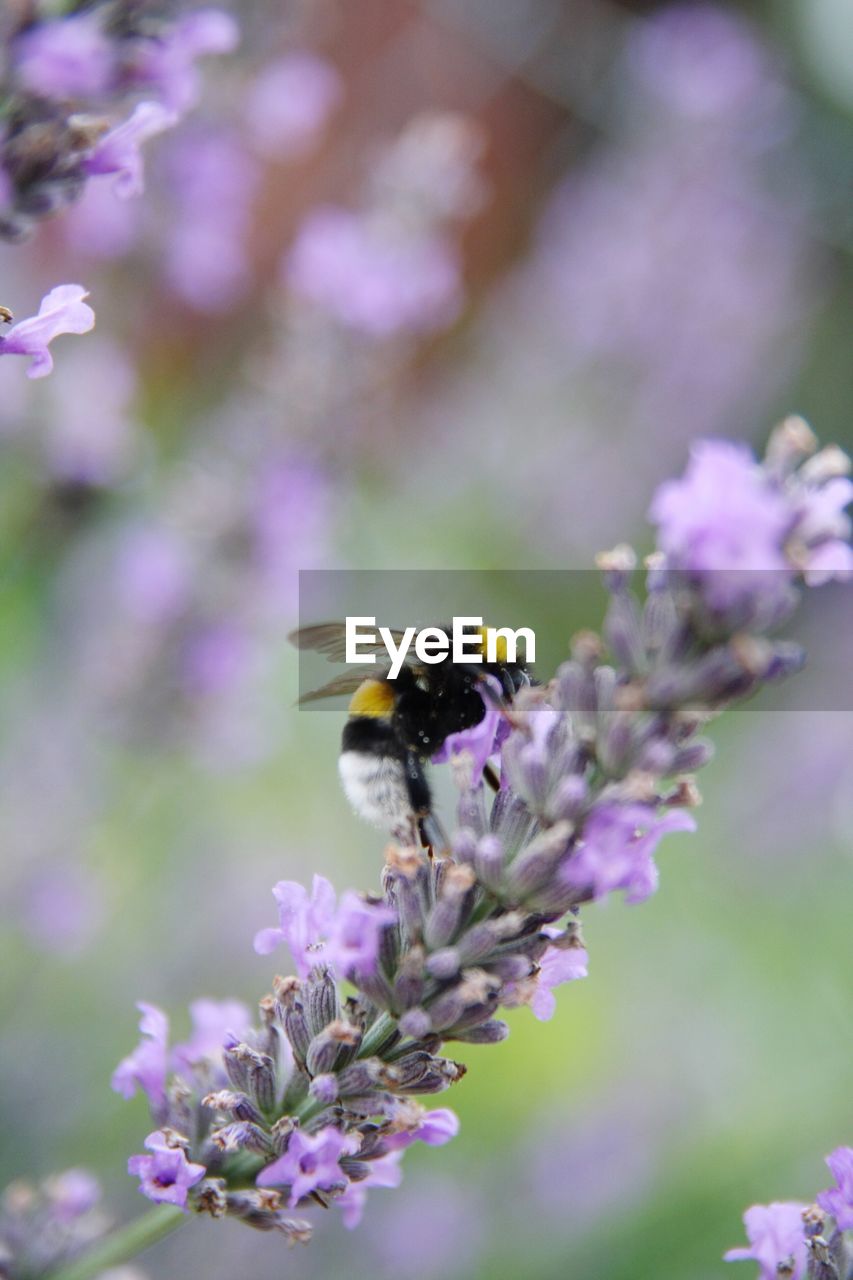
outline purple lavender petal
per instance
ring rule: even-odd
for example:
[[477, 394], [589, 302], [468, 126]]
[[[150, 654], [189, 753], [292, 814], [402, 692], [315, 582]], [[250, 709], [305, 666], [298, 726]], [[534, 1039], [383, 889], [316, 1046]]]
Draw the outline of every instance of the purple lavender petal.
[[113, 187], [117, 195], [125, 199], [140, 194], [144, 188], [144, 167], [140, 146], [150, 138], [174, 126], [179, 118], [177, 113], [156, 102], [144, 102], [137, 105], [130, 117], [101, 138], [85, 161], [85, 170], [90, 176], [103, 175], [116, 175]]
[[853, 1147], [839, 1147], [826, 1158], [826, 1162], [838, 1186], [822, 1192], [816, 1197], [818, 1205], [827, 1213], [833, 1217], [839, 1230], [844, 1231], [853, 1229]]
[[802, 1214], [806, 1206], [798, 1203], [776, 1202], [767, 1205], [754, 1205], [746, 1211], [743, 1218], [750, 1245], [729, 1250], [724, 1256], [725, 1261], [750, 1260], [758, 1261], [761, 1271], [761, 1280], [778, 1280], [779, 1269], [793, 1257], [794, 1270], [790, 1272], [791, 1280], [802, 1280], [806, 1273], [807, 1255]]
[[47, 376], [53, 368], [53, 359], [48, 346], [57, 337], [64, 334], [82, 334], [91, 330], [95, 323], [94, 311], [83, 301], [89, 294], [81, 285], [67, 284], [55, 287], [43, 298], [37, 316], [26, 319], [14, 325], [0, 340], [0, 355], [9, 354], [26, 355], [33, 358], [26, 374], [31, 378], [41, 378]]

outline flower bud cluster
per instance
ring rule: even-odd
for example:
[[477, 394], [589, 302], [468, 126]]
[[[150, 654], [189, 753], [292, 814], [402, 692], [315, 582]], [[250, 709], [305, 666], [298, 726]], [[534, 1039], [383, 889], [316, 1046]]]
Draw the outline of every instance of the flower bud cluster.
[[[229, 16], [212, 8], [184, 13], [174, 0], [99, 0], [66, 4], [61, 12], [46, 0], [11, 4], [0, 20], [0, 238], [15, 240], [27, 235], [35, 223], [78, 198], [90, 176], [114, 174], [121, 195], [132, 195], [142, 189], [142, 163], [138, 148], [145, 139], [175, 124], [182, 113], [194, 104], [198, 91], [194, 60], [202, 54], [226, 52], [236, 44], [236, 27]], [[124, 120], [125, 104], [142, 94], [147, 95]]]
[[47, 1179], [37, 1185], [19, 1180], [7, 1186], [0, 1197], [0, 1277], [4, 1280], [40, 1280], [58, 1267], [74, 1260], [104, 1234], [109, 1224], [100, 1207], [101, 1189], [95, 1178], [84, 1169], [71, 1169]]
[[292, 1243], [310, 1238], [310, 1224], [288, 1211], [305, 1205], [339, 1203], [348, 1226], [357, 1223], [368, 1187], [397, 1185], [401, 1152], [416, 1139], [439, 1146], [456, 1134], [456, 1118], [447, 1110], [425, 1111], [411, 1096], [441, 1091], [462, 1074], [461, 1067], [418, 1046], [396, 1048], [400, 1038], [363, 997], [343, 1000], [331, 970], [319, 963], [303, 978], [276, 978], [273, 991], [260, 1002], [261, 1026], [250, 1027], [246, 1009], [235, 1003], [198, 1002], [191, 1010], [196, 1030], [188, 1043], [169, 1050], [166, 1016], [152, 1006], [141, 1005], [143, 1041], [115, 1072], [113, 1086], [128, 1097], [139, 1086], [147, 1095], [157, 1129], [144, 1140], [147, 1153], [131, 1157], [127, 1169], [140, 1178], [140, 1190], [150, 1199], [218, 1217], [229, 1214], [260, 1230], [278, 1230]]

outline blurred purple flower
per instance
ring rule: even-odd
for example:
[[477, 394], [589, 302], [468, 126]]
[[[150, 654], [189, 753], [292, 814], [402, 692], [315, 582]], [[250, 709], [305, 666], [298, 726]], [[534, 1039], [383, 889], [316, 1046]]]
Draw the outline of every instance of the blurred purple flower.
[[127, 529], [118, 546], [115, 578], [118, 602], [122, 610], [144, 625], [157, 626], [172, 619], [185, 603], [191, 575], [187, 551], [178, 538], [169, 531], [152, 524]]
[[174, 1047], [172, 1054], [172, 1068], [180, 1073], [190, 1072], [203, 1058], [218, 1062], [227, 1036], [234, 1037], [239, 1041], [245, 1039], [251, 1028], [252, 1020], [248, 1008], [239, 1001], [231, 1000], [217, 1001], [202, 998], [189, 1005], [193, 1031], [188, 1041]]
[[101, 1188], [96, 1178], [86, 1170], [81, 1168], [72, 1168], [52, 1177], [44, 1185], [49, 1196], [53, 1210], [60, 1219], [68, 1221], [91, 1211], [101, 1199]]
[[327, 1191], [346, 1183], [347, 1179], [339, 1164], [341, 1157], [357, 1151], [360, 1139], [356, 1134], [346, 1134], [332, 1126], [326, 1126], [312, 1135], [298, 1129], [291, 1133], [285, 1154], [262, 1170], [256, 1179], [259, 1186], [290, 1186], [289, 1206], [294, 1208], [301, 1199], [317, 1189]]
[[183, 1149], [169, 1144], [167, 1134], [161, 1129], [148, 1135], [143, 1143], [152, 1155], [136, 1155], [129, 1158], [127, 1167], [130, 1174], [140, 1178], [140, 1192], [154, 1202], [173, 1204], [181, 1208], [186, 1209], [188, 1190], [203, 1178], [206, 1172], [206, 1166], [189, 1162]]
[[[126, 353], [109, 338], [97, 338], [76, 348], [64, 359], [47, 389], [51, 413], [46, 425], [44, 450], [49, 471], [61, 480], [103, 486], [114, 483], [127, 475], [136, 452], [137, 430], [129, 411], [136, 389], [136, 373]], [[92, 386], [99, 388], [97, 396], [90, 395]]]
[[247, 249], [252, 204], [260, 179], [256, 163], [248, 156], [240, 139], [227, 130], [200, 127], [179, 133], [165, 151], [165, 170], [172, 202], [166, 227], [164, 273], [169, 286], [185, 302], [200, 312], [213, 312], [231, 307], [245, 289], [251, 272]]
[[333, 494], [329, 477], [325, 470], [310, 461], [288, 457], [269, 459], [263, 469], [251, 504], [254, 527], [255, 550], [263, 578], [263, 596], [271, 612], [278, 617], [295, 618], [298, 608], [298, 574], [300, 569], [320, 567], [327, 557], [333, 508]]
[[666, 7], [631, 24], [626, 57], [627, 70], [637, 85], [661, 100], [665, 108], [702, 121], [733, 117], [739, 126], [749, 117], [753, 125], [763, 105], [778, 106], [778, 95], [766, 55], [754, 33], [740, 16], [709, 3], [686, 3]]
[[792, 522], [791, 506], [746, 446], [725, 440], [702, 440], [693, 445], [684, 477], [661, 484], [654, 497], [648, 516], [658, 527], [658, 541], [670, 567], [702, 579], [704, 598], [712, 609], [724, 614], [742, 610], [772, 613], [787, 602], [794, 573], [783, 552], [783, 544]]
[[231, 15], [216, 9], [198, 9], [183, 15], [163, 37], [140, 43], [132, 68], [132, 78], [138, 85], [153, 89], [171, 111], [183, 113], [196, 104], [200, 91], [200, 77], [194, 62], [201, 56], [230, 53], [239, 43], [239, 27]]
[[796, 506], [793, 536], [808, 549], [804, 567], [804, 575], [807, 585], [816, 586], [833, 579], [846, 580], [853, 574], [853, 551], [849, 543], [851, 521], [845, 510], [853, 500], [853, 482], [845, 475], [837, 475], [818, 487], [807, 486]]
[[141, 208], [139, 203], [122, 199], [116, 192], [112, 184], [94, 182], [88, 184], [80, 199], [67, 210], [62, 220], [61, 233], [72, 252], [81, 253], [94, 259], [111, 260], [126, 255], [138, 239], [141, 223]]
[[[446, 1174], [441, 1177], [420, 1177], [383, 1209], [382, 1216], [372, 1223], [368, 1243], [378, 1251], [381, 1274], [401, 1280], [429, 1280], [477, 1273], [476, 1262], [484, 1248], [490, 1217], [485, 1204], [479, 1198], [470, 1178], [455, 1180]], [[361, 1185], [357, 1183], [353, 1189], [357, 1192]]]
[[807, 1252], [802, 1214], [806, 1206], [798, 1203], [775, 1202], [768, 1205], [754, 1205], [745, 1212], [743, 1219], [750, 1246], [731, 1249], [723, 1256], [726, 1261], [753, 1260], [759, 1263], [761, 1280], [778, 1280], [780, 1268], [793, 1260], [793, 1270], [789, 1272], [792, 1280], [802, 1280], [806, 1273]]
[[249, 651], [248, 638], [236, 621], [224, 620], [200, 628], [188, 638], [183, 658], [183, 685], [191, 695], [202, 698], [223, 693], [232, 687], [245, 670]]
[[826, 1158], [826, 1162], [838, 1186], [819, 1193], [816, 1198], [821, 1209], [834, 1218], [837, 1228], [841, 1231], [853, 1230], [853, 1147], [839, 1147]]
[[386, 338], [398, 332], [427, 332], [451, 325], [459, 313], [462, 299], [459, 257], [450, 242], [439, 235], [411, 236], [372, 223], [367, 216], [325, 205], [312, 211], [303, 223], [283, 265], [283, 280], [292, 291], [324, 308], [341, 323], [376, 338]]
[[677, 831], [691, 832], [696, 829], [695, 819], [683, 809], [660, 814], [651, 806], [643, 804], [624, 804], [603, 802], [594, 808], [583, 826], [581, 843], [564, 868], [563, 879], [566, 884], [596, 900], [618, 889], [624, 890], [627, 903], [639, 903], [649, 897], [657, 888], [658, 872], [652, 856], [663, 835]]
[[155, 101], [138, 103], [129, 118], [111, 130], [100, 139], [85, 160], [84, 167], [89, 176], [116, 175], [113, 189], [123, 200], [139, 194], [144, 190], [144, 165], [140, 148], [144, 142], [174, 126], [179, 119], [178, 114]]
[[121, 1061], [112, 1076], [111, 1087], [125, 1098], [131, 1098], [138, 1088], [146, 1094], [155, 1113], [164, 1103], [168, 1061], [168, 1042], [169, 1024], [166, 1016], [159, 1008], [141, 1000], [136, 1005], [142, 1016], [138, 1027], [143, 1037], [135, 1050]]
[[103, 31], [97, 15], [83, 13], [57, 21], [45, 21], [29, 28], [15, 42], [12, 52], [17, 77], [28, 90], [40, 96], [55, 99], [96, 98], [108, 90], [114, 69], [113, 45]]
[[312, 147], [331, 113], [340, 101], [343, 91], [341, 78], [333, 66], [321, 58], [307, 52], [292, 52], [266, 65], [256, 77], [247, 94], [245, 105], [245, 115], [250, 138], [259, 152], [269, 159], [289, 159], [303, 155]]
[[81, 285], [67, 284], [55, 287], [43, 298], [37, 315], [14, 324], [0, 339], [0, 355], [11, 354], [31, 356], [31, 362], [26, 375], [31, 378], [41, 378], [47, 376], [53, 368], [53, 359], [48, 346], [57, 337], [64, 334], [82, 334], [90, 331], [95, 325], [94, 311], [83, 301], [89, 295]]
[[102, 918], [104, 906], [101, 882], [90, 870], [67, 860], [63, 862], [38, 866], [36, 873], [25, 889], [25, 899], [22, 906], [22, 924], [34, 943], [49, 953], [68, 956], [77, 952], [90, 941]]

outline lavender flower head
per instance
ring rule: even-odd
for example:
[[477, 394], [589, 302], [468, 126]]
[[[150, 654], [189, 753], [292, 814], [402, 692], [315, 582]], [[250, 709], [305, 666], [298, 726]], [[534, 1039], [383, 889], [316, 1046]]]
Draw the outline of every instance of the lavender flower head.
[[796, 465], [813, 447], [806, 425], [792, 418], [776, 438], [775, 455], [762, 467], [746, 447], [729, 441], [704, 441], [694, 446], [684, 477], [661, 485], [650, 509], [667, 567], [701, 586], [702, 600], [712, 618], [737, 625], [756, 623], [765, 627], [787, 616], [795, 602], [793, 588], [796, 575], [801, 572], [812, 583], [853, 575], [853, 554], [846, 540], [851, 526], [843, 511], [853, 498], [853, 485], [846, 476], [850, 461], [836, 449], [819, 455], [800, 468]]
[[[793, 607], [814, 555], [843, 538], [844, 459], [838, 450], [819, 450], [802, 423], [789, 421], [774, 433], [763, 463], [730, 445], [698, 448], [686, 478], [663, 489], [652, 506], [662, 534], [662, 551], [652, 559], [642, 603], [633, 589], [634, 555], [623, 546], [599, 558], [610, 600], [602, 636], [584, 631], [572, 640], [570, 657], [547, 684], [523, 688], [501, 712], [502, 733], [484, 700], [483, 728], [451, 754], [459, 795], [456, 829], [447, 844], [429, 852], [396, 839], [387, 849], [380, 897], [346, 892], [339, 899], [328, 879], [315, 874], [311, 889], [283, 880], [273, 890], [280, 920], [254, 938], [260, 955], [287, 943], [298, 973], [277, 978], [259, 1004], [260, 1027], [239, 1026], [242, 1006], [196, 1005], [191, 1043], [169, 1051], [166, 1018], [151, 1006], [141, 1006], [143, 1042], [117, 1069], [113, 1086], [127, 1095], [139, 1086], [148, 1096], [158, 1131], [131, 1165], [149, 1199], [170, 1197], [183, 1207], [305, 1240], [310, 1227], [289, 1213], [311, 1204], [338, 1205], [348, 1226], [358, 1220], [367, 1188], [398, 1185], [400, 1154], [415, 1141], [439, 1146], [454, 1136], [458, 1122], [445, 1107], [427, 1112], [412, 1099], [447, 1090], [466, 1070], [440, 1052], [447, 1043], [497, 1044], [509, 1034], [500, 1009], [528, 1005], [539, 1020], [554, 1014], [556, 987], [585, 976], [589, 962], [578, 919], [582, 905], [622, 891], [628, 903], [642, 902], [657, 886], [656, 849], [664, 835], [694, 830], [695, 773], [712, 755], [701, 729], [728, 705], [800, 666], [798, 649], [768, 635], [780, 612], [776, 581], [752, 580], [748, 592], [714, 594], [717, 556], [733, 574], [773, 556], [785, 585], [785, 608]], [[726, 1256], [755, 1258], [768, 1279], [782, 1268], [800, 1279], [819, 1238], [806, 1237], [801, 1205], [754, 1206], [745, 1216], [750, 1245]], [[829, 1158], [840, 1187], [824, 1194], [846, 1222], [852, 1155], [843, 1149]], [[734, 533], [729, 537], [708, 494], [706, 469], [728, 477]], [[488, 793], [481, 765], [499, 756], [500, 789]]]
[[0, 1196], [0, 1274], [7, 1280], [39, 1280], [84, 1254], [105, 1232], [110, 1223], [100, 1207], [101, 1189], [96, 1179], [86, 1169], [74, 1168], [51, 1177], [36, 1185], [21, 1181], [9, 1184]]

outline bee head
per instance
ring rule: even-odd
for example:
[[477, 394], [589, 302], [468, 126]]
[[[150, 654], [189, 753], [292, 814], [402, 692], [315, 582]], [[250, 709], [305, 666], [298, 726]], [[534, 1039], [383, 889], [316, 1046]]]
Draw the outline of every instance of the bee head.
[[358, 688], [349, 703], [349, 715], [377, 719], [389, 719], [395, 706], [395, 695], [393, 687], [388, 681], [367, 679]]

